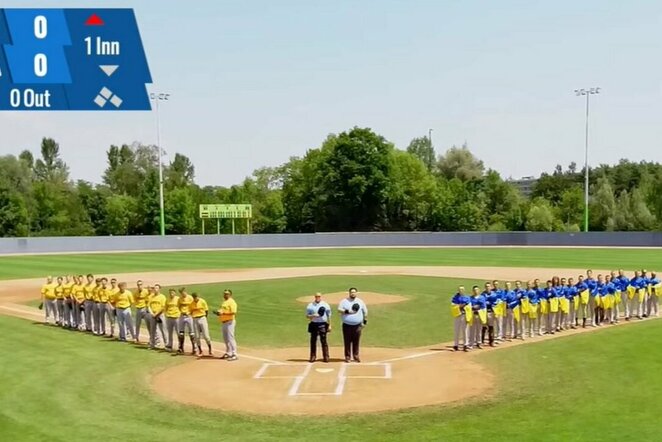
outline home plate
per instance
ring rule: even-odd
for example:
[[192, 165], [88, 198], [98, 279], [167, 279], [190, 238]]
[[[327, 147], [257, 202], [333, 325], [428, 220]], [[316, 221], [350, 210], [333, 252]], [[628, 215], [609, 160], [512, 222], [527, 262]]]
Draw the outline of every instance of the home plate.
[[321, 373], [329, 373], [333, 371], [335, 369], [329, 368], [318, 368], [317, 367], [316, 372]]

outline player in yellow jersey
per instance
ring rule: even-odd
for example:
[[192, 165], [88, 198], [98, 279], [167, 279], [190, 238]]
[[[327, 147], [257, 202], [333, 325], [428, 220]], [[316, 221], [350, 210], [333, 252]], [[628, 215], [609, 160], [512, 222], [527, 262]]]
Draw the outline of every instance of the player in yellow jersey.
[[224, 300], [220, 308], [217, 313], [222, 324], [222, 332], [226, 348], [226, 352], [222, 358], [231, 361], [237, 361], [237, 347], [235, 337], [235, 329], [237, 309], [237, 304], [233, 298], [232, 290], [225, 289], [224, 294]]
[[71, 276], [66, 275], [63, 285], [64, 303], [63, 311], [64, 313], [64, 320], [62, 326], [66, 328], [71, 328], [73, 321], [73, 308], [72, 289], [74, 282]]
[[169, 289], [169, 296], [166, 301], [166, 309], [165, 313], [166, 319], [166, 326], [168, 338], [165, 348], [171, 352], [173, 349], [173, 330], [179, 335], [178, 321], [181, 314], [179, 307], [179, 298], [175, 289]]
[[94, 281], [94, 276], [91, 274], [87, 274], [87, 282], [84, 286], [84, 303], [85, 331], [92, 332], [94, 328], [93, 317], [95, 317], [95, 311], [94, 290], [95, 286]]
[[178, 336], [179, 340], [179, 344], [178, 353], [184, 353], [184, 343], [187, 329], [189, 335], [192, 347], [192, 354], [195, 354], [195, 336], [191, 314], [191, 305], [193, 301], [192, 296], [187, 293], [185, 288], [180, 288], [179, 303], [180, 315], [178, 323], [178, 328], [179, 332]]
[[135, 313], [136, 317], [135, 322], [135, 339], [137, 343], [139, 342], [140, 330], [141, 323], [144, 318], [148, 328], [150, 323], [147, 320], [147, 305], [148, 301], [149, 293], [148, 289], [143, 287], [143, 283], [142, 280], [138, 280], [136, 284], [136, 292], [134, 296], [135, 300]]
[[59, 276], [57, 279], [57, 284], [55, 288], [56, 304], [57, 316], [56, 325], [63, 325], [64, 317], [64, 296], [63, 277]]
[[84, 308], [85, 295], [83, 283], [84, 279], [82, 275], [77, 276], [79, 277], [74, 277], [74, 284], [72, 287], [73, 311], [73, 315], [74, 327], [78, 330], [82, 330], [82, 316]]
[[41, 287], [42, 303], [44, 304], [45, 318], [45, 323], [48, 324], [51, 316], [53, 317], [54, 324], [57, 323], [57, 313], [56, 298], [55, 289], [56, 285], [53, 281], [52, 276], [48, 276], [45, 284]]
[[110, 287], [107, 289], [109, 294], [109, 303], [111, 307], [111, 337], [113, 336], [114, 327], [117, 321], [117, 312], [115, 304], [115, 295], [119, 292], [119, 288], [117, 284], [117, 280], [113, 277], [110, 281]]
[[132, 312], [131, 307], [135, 301], [132, 293], [126, 289], [126, 282], [122, 282], [118, 286], [119, 290], [115, 295], [115, 306], [119, 331], [119, 341], [127, 341], [127, 332], [131, 335], [132, 339], [137, 340], [134, 332], [134, 326], [132, 318]]
[[101, 279], [101, 287], [98, 292], [100, 311], [98, 333], [100, 335], [105, 335], [106, 333], [107, 323], [110, 327], [110, 337], [114, 337], [114, 333], [116, 317], [114, 303], [114, 295], [111, 294], [111, 290], [107, 285], [108, 280], [105, 277]]
[[105, 333], [104, 328], [101, 327], [101, 317], [105, 314], [106, 308], [105, 304], [100, 301], [100, 295], [102, 288], [102, 278], [95, 278], [95, 284], [93, 290], [93, 299], [94, 303], [93, 318], [93, 333], [96, 335], [101, 335]]
[[[197, 293], [192, 293], [193, 301], [191, 305], [191, 314], [193, 321], [196, 345], [200, 356], [202, 356], [203, 352], [201, 346], [201, 336], [206, 341], [208, 348], [208, 354], [212, 356], [212, 349], [207, 318], [208, 314], [208, 307], [207, 303], [204, 299], [199, 297]], [[195, 354], [195, 346], [192, 353]]]
[[160, 285], [156, 283], [154, 287], [150, 287], [149, 292], [150, 290], [147, 306], [147, 312], [146, 319], [148, 324], [150, 340], [149, 341], [149, 348], [154, 350], [157, 346], [159, 341], [157, 330], [159, 330], [164, 341], [164, 347], [166, 342], [166, 335], [164, 331], [164, 320], [163, 320], [166, 303], [166, 297], [160, 293]]

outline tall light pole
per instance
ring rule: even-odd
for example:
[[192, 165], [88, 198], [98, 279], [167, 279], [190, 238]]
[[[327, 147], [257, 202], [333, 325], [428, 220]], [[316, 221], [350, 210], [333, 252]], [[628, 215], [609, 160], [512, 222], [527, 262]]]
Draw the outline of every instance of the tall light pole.
[[159, 175], [159, 194], [160, 216], [160, 236], [165, 236], [164, 202], [164, 189], [163, 170], [162, 159], [163, 153], [160, 138], [160, 126], [159, 103], [161, 101], [168, 101], [170, 94], [168, 93], [150, 93], [150, 99], [155, 101], [157, 136], [158, 157]]
[[596, 88], [584, 89], [577, 89], [574, 91], [577, 96], [586, 96], [585, 130], [585, 197], [584, 220], [584, 231], [588, 233], [589, 227], [589, 166], [588, 161], [589, 139], [589, 106], [590, 96], [596, 94], [600, 93], [600, 87], [594, 87]]
[[432, 145], [432, 133], [433, 129], [429, 129], [428, 134], [428, 138], [430, 145], [431, 147]]

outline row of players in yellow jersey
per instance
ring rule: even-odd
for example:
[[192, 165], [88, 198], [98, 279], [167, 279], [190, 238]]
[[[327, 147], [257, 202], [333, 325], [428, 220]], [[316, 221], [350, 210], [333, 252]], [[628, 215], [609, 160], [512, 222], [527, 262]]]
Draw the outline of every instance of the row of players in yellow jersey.
[[[128, 290], [124, 282], [118, 283], [116, 279], [98, 278], [88, 275], [58, 277], [55, 282], [49, 275], [41, 290], [42, 302], [40, 306], [45, 312], [45, 322], [71, 329], [90, 332], [96, 335], [114, 337], [116, 324], [118, 329], [118, 337], [120, 341], [127, 341], [128, 334], [134, 342], [140, 343], [141, 323], [145, 321], [149, 335], [149, 348], [158, 348], [162, 339], [164, 349], [173, 351], [173, 333], [178, 337], [178, 352], [183, 353], [185, 338], [189, 334], [193, 354], [203, 354], [201, 340], [206, 342], [209, 356], [212, 350], [208, 321], [209, 308], [207, 302], [195, 293], [189, 294], [184, 287], [178, 291], [170, 289], [167, 297], [161, 293], [160, 284], [145, 287], [142, 281], [137, 280], [135, 292]], [[234, 332], [237, 310], [237, 305], [233, 298], [231, 290], [224, 290], [224, 302], [215, 313], [221, 322], [226, 349], [222, 359], [237, 360]]]

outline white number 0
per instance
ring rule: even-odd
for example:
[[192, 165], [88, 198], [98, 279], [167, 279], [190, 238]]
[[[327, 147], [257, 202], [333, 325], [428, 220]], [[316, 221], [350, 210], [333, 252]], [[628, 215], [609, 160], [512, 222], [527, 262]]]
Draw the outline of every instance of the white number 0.
[[46, 38], [47, 34], [47, 20], [45, 16], [40, 15], [35, 17], [34, 22], [34, 34], [36, 38], [41, 39]]
[[37, 77], [43, 77], [47, 75], [48, 68], [47, 65], [47, 58], [45, 54], [39, 53], [34, 56], [34, 72]]

